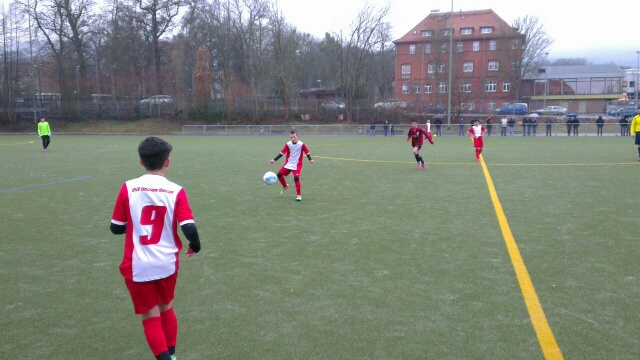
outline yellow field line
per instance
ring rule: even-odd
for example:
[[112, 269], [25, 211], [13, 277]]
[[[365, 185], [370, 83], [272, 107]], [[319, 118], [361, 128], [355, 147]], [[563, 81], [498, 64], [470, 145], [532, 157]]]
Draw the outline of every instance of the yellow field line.
[[516, 243], [503, 210], [487, 167], [482, 157], [481, 163], [495, 210], [500, 226], [520, 287], [533, 326], [535, 331], [545, 359], [552, 360], [559, 360], [564, 358], [547, 321], [547, 320], [523, 260]]
[[33, 141], [28, 141], [30, 142], [22, 143], [12, 143], [4, 144], [0, 144], [0, 146], [4, 146], [17, 145], [22, 145], [31, 144], [35, 142]]

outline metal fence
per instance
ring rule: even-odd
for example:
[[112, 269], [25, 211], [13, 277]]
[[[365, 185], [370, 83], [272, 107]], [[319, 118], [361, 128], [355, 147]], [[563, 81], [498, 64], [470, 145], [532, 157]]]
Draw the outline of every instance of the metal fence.
[[[382, 123], [376, 123], [375, 130], [371, 131], [370, 124], [362, 124], [312, 125], [304, 124], [291, 126], [287, 125], [183, 125], [182, 130], [182, 135], [223, 136], [286, 136], [293, 127], [306, 136], [406, 136], [411, 125], [407, 123], [401, 124], [390, 124], [386, 132]], [[535, 127], [523, 127], [519, 125], [506, 129], [506, 136], [534, 136], [538, 137], [553, 136], [599, 136], [597, 124], [591, 123], [583, 123], [576, 129], [568, 128], [566, 124], [558, 123], [552, 123], [548, 134], [546, 123]], [[436, 125], [431, 125], [431, 133], [440, 136], [467, 136], [470, 124], [461, 125], [456, 124], [451, 126], [443, 125], [439, 132]], [[629, 136], [629, 127], [618, 124], [607, 123], [602, 126], [602, 136]], [[493, 125], [490, 133], [484, 135], [488, 137], [501, 137], [501, 125]]]

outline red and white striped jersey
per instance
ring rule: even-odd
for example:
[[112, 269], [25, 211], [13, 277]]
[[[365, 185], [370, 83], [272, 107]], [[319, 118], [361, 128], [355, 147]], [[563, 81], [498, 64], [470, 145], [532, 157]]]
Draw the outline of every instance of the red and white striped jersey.
[[138, 178], [127, 181], [122, 186], [116, 201], [111, 222], [117, 225], [126, 225], [124, 253], [120, 269], [122, 276], [137, 282], [141, 282], [161, 279], [172, 275], [179, 267], [178, 255], [183, 246], [177, 232], [177, 227], [194, 221], [186, 193], [182, 187], [159, 175], [146, 174]]
[[285, 144], [285, 145], [280, 154], [286, 155], [286, 162], [284, 168], [292, 170], [296, 170], [300, 167], [302, 167], [303, 161], [303, 153], [309, 154], [309, 151], [305, 144], [301, 141], [299, 141], [295, 144], [290, 141]]

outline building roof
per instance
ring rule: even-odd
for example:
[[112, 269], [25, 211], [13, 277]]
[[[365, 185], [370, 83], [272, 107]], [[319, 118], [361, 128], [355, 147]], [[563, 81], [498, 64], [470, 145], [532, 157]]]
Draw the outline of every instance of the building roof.
[[431, 30], [446, 29], [451, 27], [450, 19], [453, 13], [454, 40], [460, 37], [460, 28], [474, 28], [474, 36], [466, 36], [464, 38], [483, 37], [480, 31], [480, 27], [493, 27], [495, 32], [492, 35], [492, 37], [517, 34], [516, 30], [502, 19], [491, 9], [484, 10], [465, 11], [436, 13], [431, 13], [414, 27], [407, 33], [399, 39], [395, 40], [394, 43], [417, 42], [422, 42], [426, 40], [422, 33], [423, 30]]
[[557, 79], [562, 78], [566, 79], [571, 78], [596, 78], [600, 77], [605, 78], [620, 78], [624, 76], [624, 70], [616, 65], [609, 64], [605, 65], [565, 65], [559, 66], [549, 65], [540, 68], [545, 70], [536, 74], [526, 79], [533, 80]]

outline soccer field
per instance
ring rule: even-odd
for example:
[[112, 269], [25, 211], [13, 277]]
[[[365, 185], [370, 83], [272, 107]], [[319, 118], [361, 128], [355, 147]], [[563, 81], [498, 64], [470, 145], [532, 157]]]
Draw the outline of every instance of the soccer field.
[[[174, 303], [180, 324], [177, 359], [640, 359], [640, 257], [637, 183], [640, 171], [637, 152], [630, 137], [486, 137], [483, 163], [476, 162], [471, 141], [466, 137], [435, 137], [435, 146], [425, 145], [422, 151], [428, 168], [419, 171], [404, 134], [394, 137], [311, 137], [300, 134], [317, 163], [305, 161], [302, 176], [303, 201], [296, 203], [294, 186], [282, 197], [279, 186], [262, 183], [264, 171], [278, 171], [284, 159], [271, 166], [268, 162], [281, 150], [288, 137], [165, 136], [174, 147], [167, 177], [187, 190], [204, 249], [194, 258], [181, 257], [181, 269]], [[118, 267], [122, 257], [124, 237], [111, 235], [109, 225], [116, 195], [123, 182], [143, 174], [135, 149], [144, 136], [54, 136], [48, 153], [44, 153], [36, 136], [0, 136], [0, 214], [3, 221], [0, 254], [0, 353], [7, 359], [152, 359]]]

